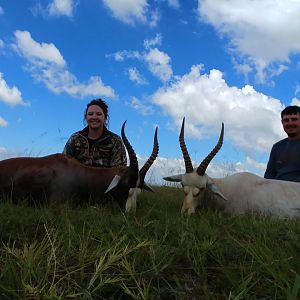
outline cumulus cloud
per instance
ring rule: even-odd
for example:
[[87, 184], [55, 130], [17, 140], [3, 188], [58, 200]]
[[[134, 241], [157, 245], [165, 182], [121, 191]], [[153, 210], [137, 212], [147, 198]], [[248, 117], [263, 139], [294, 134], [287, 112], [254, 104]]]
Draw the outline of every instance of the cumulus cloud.
[[43, 6], [40, 2], [38, 2], [30, 9], [33, 15], [35, 16], [40, 14], [41, 15], [46, 18], [49, 17], [57, 17], [61, 16], [72, 17], [74, 12], [75, 7], [79, 4], [79, 0], [51, 0], [49, 4], [47, 6]]
[[147, 105], [143, 103], [135, 97], [133, 96], [131, 99], [130, 105], [135, 109], [141, 114], [144, 115], [148, 115], [153, 114], [154, 111], [152, 107], [153, 106]]
[[70, 17], [73, 15], [73, 11], [76, 5], [76, 2], [72, 0], [53, 0], [48, 6], [48, 11], [50, 16], [57, 16], [64, 15]]
[[14, 47], [19, 54], [27, 60], [27, 64], [25, 68], [36, 80], [45, 84], [49, 90], [57, 94], [64, 92], [75, 97], [96, 96], [104, 96], [112, 98], [115, 97], [114, 90], [109, 86], [106, 87], [99, 76], [91, 76], [86, 83], [81, 83], [67, 68], [66, 62], [60, 52], [53, 43], [41, 43], [37, 42], [33, 39], [28, 31], [16, 31], [15, 34], [16, 42]]
[[21, 105], [25, 105], [27, 103], [22, 99], [22, 95], [18, 88], [14, 86], [13, 87], [9, 87], [3, 77], [3, 75], [0, 71], [0, 102], [3, 102], [11, 106]]
[[[159, 156], [155, 161], [147, 173], [145, 179], [146, 182], [155, 185], [173, 185], [175, 184], [163, 180], [163, 178], [172, 175], [181, 174], [185, 173], [185, 167], [183, 158], [168, 158]], [[219, 178], [234, 174], [234, 173], [247, 171], [252, 172], [258, 175], [263, 176], [266, 166], [266, 164], [256, 162], [256, 161], [248, 157], [247, 156], [244, 162], [228, 163], [230, 162], [219, 163], [215, 163], [212, 161], [207, 168], [206, 173], [210, 176], [214, 178]], [[148, 157], [140, 155], [138, 155], [139, 165], [141, 166], [147, 161]], [[198, 162], [192, 161], [194, 168], [198, 167], [201, 162], [200, 158]], [[179, 187], [182, 186], [178, 184]]]
[[149, 52], [145, 54], [144, 58], [147, 63], [148, 63], [150, 71], [157, 77], [163, 81], [168, 81], [171, 77], [173, 72], [171, 67], [170, 64], [171, 59], [170, 59], [169, 55], [161, 51], [156, 48], [152, 49], [151, 48]]
[[225, 127], [226, 139], [230, 141], [238, 148], [247, 151], [255, 151], [268, 152], [274, 142], [285, 136], [280, 124], [280, 113], [283, 108], [283, 106], [279, 100], [265, 95], [254, 90], [253, 86], [247, 85], [242, 88], [228, 86], [224, 79], [221, 71], [217, 70], [211, 70], [209, 74], [201, 74], [201, 65], [196, 65], [191, 68], [190, 73], [186, 74], [181, 77], [177, 77], [173, 83], [158, 90], [152, 97], [153, 103], [157, 104], [169, 115], [173, 118], [175, 124], [179, 127], [184, 116], [186, 117], [186, 131], [189, 136], [200, 138], [212, 135], [220, 130], [221, 121], [225, 123]]
[[286, 69], [282, 66], [289, 63], [291, 54], [300, 53], [300, 20], [299, 16], [300, 10], [300, 2], [292, 0], [280, 0], [276, 1], [270, 0], [230, 0], [226, 1], [220, 0], [198, 0], [198, 12], [201, 20], [212, 25], [222, 37], [226, 36], [230, 42], [230, 47], [233, 52], [238, 55], [243, 62], [247, 62], [256, 69], [258, 81], [264, 82], [268, 76], [276, 76]]
[[144, 45], [145, 49], [149, 49], [154, 47], [155, 46], [160, 46], [162, 43], [162, 35], [158, 33], [154, 38], [150, 39], [145, 39], [144, 41]]
[[[8, 122], [0, 116], [0, 127], [6, 127], [8, 124]], [[1, 148], [0, 146], [0, 150], [1, 152]]]
[[291, 106], [292, 105], [300, 106], [300, 100], [299, 99], [294, 97], [291, 102]]
[[144, 44], [146, 51], [139, 52], [137, 51], [130, 51], [126, 50], [115, 52], [117, 53], [106, 55], [109, 57], [113, 57], [117, 61], [123, 61], [126, 59], [136, 59], [141, 61], [145, 63], [152, 74], [159, 79], [164, 82], [168, 81], [173, 75], [173, 71], [171, 65], [171, 59], [168, 54], [156, 48], [150, 47], [153, 45], [161, 42], [161, 37], [157, 36], [152, 40], [146, 40]]
[[125, 0], [121, 1], [117, 0], [102, 0], [105, 5], [112, 13], [115, 18], [125, 23], [132, 24], [136, 23], [137, 22], [146, 23], [147, 19], [147, 16], [146, 16], [149, 5], [148, 6], [147, 0]]
[[60, 52], [55, 46], [54, 44], [50, 43], [51, 44], [43, 43], [39, 43], [32, 39], [31, 34], [27, 31], [21, 31], [17, 30], [15, 33], [17, 51], [18, 49], [22, 55], [29, 60], [36, 64], [44, 63], [42, 62], [55, 64], [59, 66], [65, 66], [65, 61]]
[[135, 67], [131, 68], [129, 68], [128, 71], [129, 79], [134, 82], [140, 85], [148, 84], [147, 83], [147, 82], [145, 78], [143, 77]]

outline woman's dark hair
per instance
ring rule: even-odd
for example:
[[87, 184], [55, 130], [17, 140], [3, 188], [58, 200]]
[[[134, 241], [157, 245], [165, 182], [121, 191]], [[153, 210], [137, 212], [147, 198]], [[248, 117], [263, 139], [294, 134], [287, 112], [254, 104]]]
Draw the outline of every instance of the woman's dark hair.
[[281, 113], [281, 117], [282, 119], [283, 115], [287, 115], [300, 114], [300, 107], [298, 106], [295, 105], [291, 106], [287, 106], [284, 110], [283, 109]]
[[99, 99], [95, 99], [89, 102], [86, 107], [84, 114], [84, 120], [86, 120], [86, 117], [88, 109], [91, 105], [96, 105], [100, 107], [103, 111], [105, 118], [105, 126], [108, 126], [109, 121], [108, 106], [105, 101], [100, 98]]

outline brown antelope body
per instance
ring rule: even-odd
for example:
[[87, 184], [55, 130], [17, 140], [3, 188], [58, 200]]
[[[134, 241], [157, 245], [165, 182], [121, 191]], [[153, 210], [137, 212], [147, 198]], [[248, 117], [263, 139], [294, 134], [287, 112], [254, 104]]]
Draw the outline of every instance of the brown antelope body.
[[127, 200], [136, 194], [141, 189], [150, 189], [144, 181], [145, 175], [157, 156], [158, 152], [157, 128], [155, 132], [153, 150], [150, 157], [141, 170], [139, 172], [137, 157], [125, 135], [124, 131], [125, 121], [121, 131], [122, 139], [129, 155], [129, 166], [123, 166], [107, 168], [92, 167], [83, 165], [74, 159], [68, 157], [63, 154], [55, 154], [42, 157], [20, 157], [8, 159], [0, 161], [0, 195], [4, 195], [16, 202], [20, 199], [25, 198], [34, 203], [42, 203], [46, 202], [51, 203], [66, 200], [80, 204], [86, 202], [99, 203], [105, 200], [105, 194], [108, 193], [116, 200], [123, 210], [126, 206], [126, 211], [135, 210], [135, 202], [127, 204]]

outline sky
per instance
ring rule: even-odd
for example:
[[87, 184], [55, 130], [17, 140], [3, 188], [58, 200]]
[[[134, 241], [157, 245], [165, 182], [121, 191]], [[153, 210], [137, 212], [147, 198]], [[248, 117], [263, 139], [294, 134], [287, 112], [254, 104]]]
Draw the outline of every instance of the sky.
[[83, 115], [87, 103], [96, 98], [103, 98], [109, 105], [109, 129], [119, 135], [123, 121], [127, 120], [125, 132], [138, 157], [141, 167], [152, 151], [154, 130], [158, 125], [159, 156], [146, 176], [147, 180], [153, 183], [160, 183], [163, 176], [181, 173], [184, 169], [178, 137], [183, 116], [185, 120], [186, 143], [195, 168], [215, 145], [223, 122], [226, 126], [223, 146], [207, 169], [208, 175], [218, 177], [241, 171], [249, 171], [263, 176], [272, 144], [286, 137], [280, 122], [280, 110], [289, 105], [300, 105], [300, 0], [87, 0], [0, 0], [0, 159], [18, 156], [41, 156], [61, 152], [71, 134], [85, 127]]

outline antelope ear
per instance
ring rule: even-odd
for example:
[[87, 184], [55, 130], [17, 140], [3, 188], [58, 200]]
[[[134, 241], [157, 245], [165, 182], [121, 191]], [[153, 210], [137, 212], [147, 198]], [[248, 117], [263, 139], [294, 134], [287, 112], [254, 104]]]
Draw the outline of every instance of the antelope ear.
[[121, 177], [119, 175], [115, 175], [110, 184], [106, 190], [105, 193], [107, 193], [111, 190], [118, 185], [119, 182]]
[[208, 183], [207, 186], [213, 193], [219, 196], [226, 201], [228, 201], [228, 199], [222, 194], [217, 186], [218, 185], [216, 185], [213, 183]]
[[177, 174], [179, 175], [168, 176], [163, 178], [164, 180], [174, 182], [182, 182], [182, 180], [183, 174]]
[[142, 189], [143, 189], [147, 191], [154, 192], [154, 190], [149, 186], [145, 183], [144, 183], [142, 187]]

